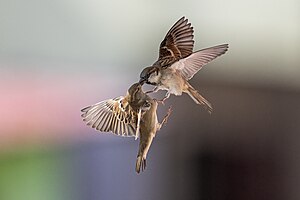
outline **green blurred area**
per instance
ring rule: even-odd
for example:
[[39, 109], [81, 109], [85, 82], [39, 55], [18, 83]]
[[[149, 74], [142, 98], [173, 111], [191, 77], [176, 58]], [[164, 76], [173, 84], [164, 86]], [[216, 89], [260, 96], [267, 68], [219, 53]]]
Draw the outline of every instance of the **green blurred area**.
[[64, 172], [64, 162], [57, 156], [58, 152], [52, 151], [27, 150], [23, 151], [19, 151], [0, 154], [0, 200], [22, 200], [26, 199], [35, 200], [62, 200], [69, 199], [68, 192], [66, 188], [68, 178], [66, 176]]

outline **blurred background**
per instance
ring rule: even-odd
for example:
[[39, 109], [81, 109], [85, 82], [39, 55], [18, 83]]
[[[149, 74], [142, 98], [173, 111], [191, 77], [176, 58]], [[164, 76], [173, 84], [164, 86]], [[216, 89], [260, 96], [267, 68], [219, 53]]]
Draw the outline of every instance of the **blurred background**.
[[[59, 0], [0, 0], [0, 185], [0, 200], [7, 200], [69, 200], [121, 199], [125, 200], [178, 199], [224, 200], [299, 199], [300, 171], [300, 56], [300, 4], [299, 0], [198, 1], [194, 0], [178, 1], [141, 1], [137, 0], [121, 1], [87, 0], [83, 1]], [[186, 16], [195, 28], [195, 50], [223, 43], [231, 44], [228, 52], [205, 67], [191, 80], [191, 84], [197, 89], [213, 104], [214, 111], [211, 116], [201, 107], [196, 105], [186, 94], [180, 97], [172, 96], [165, 106], [161, 106], [158, 113], [161, 120], [169, 105], [173, 105], [173, 113], [167, 125], [157, 134], [147, 159], [147, 170], [138, 176], [134, 170], [138, 144], [133, 138], [121, 138], [105, 133], [100, 133], [86, 126], [80, 118], [80, 109], [96, 102], [125, 94], [128, 87], [137, 80], [141, 70], [155, 61], [158, 55], [158, 46], [170, 27], [182, 16]]]

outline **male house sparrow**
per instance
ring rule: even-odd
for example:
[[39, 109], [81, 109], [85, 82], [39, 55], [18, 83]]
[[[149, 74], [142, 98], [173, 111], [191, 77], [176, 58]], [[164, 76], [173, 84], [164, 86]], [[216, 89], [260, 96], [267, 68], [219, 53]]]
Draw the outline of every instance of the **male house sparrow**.
[[157, 102], [143, 92], [140, 83], [134, 83], [128, 90], [126, 96], [122, 96], [112, 99], [105, 100], [93, 105], [87, 107], [81, 110], [83, 119], [87, 124], [89, 126], [103, 132], [111, 132], [117, 135], [140, 138], [139, 145], [139, 149], [136, 164], [136, 172], [138, 173], [146, 168], [146, 157], [153, 139], [156, 133], [166, 122], [171, 112], [171, 108], [161, 123], [158, 122], [156, 110], [157, 110]]
[[182, 17], [171, 28], [166, 35], [163, 41], [161, 42], [159, 52], [159, 58], [153, 65], [144, 69], [143, 70], [140, 75], [140, 84], [146, 83], [156, 86], [153, 90], [148, 92], [155, 92], [159, 90], [168, 90], [162, 102], [172, 94], [179, 96], [184, 92], [188, 94], [197, 104], [204, 105], [211, 114], [212, 108], [211, 104], [192, 87], [188, 82], [204, 65], [226, 52], [228, 48], [228, 44], [224, 44], [208, 48], [193, 52], [194, 39], [193, 41], [193, 28], [186, 18]]

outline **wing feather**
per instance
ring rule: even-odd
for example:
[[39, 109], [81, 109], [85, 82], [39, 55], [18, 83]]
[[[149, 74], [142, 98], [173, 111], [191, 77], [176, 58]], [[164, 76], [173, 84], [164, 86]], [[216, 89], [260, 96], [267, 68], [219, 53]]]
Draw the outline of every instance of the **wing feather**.
[[81, 110], [83, 112], [81, 116], [88, 126], [90, 126], [95, 129], [104, 132], [111, 132], [117, 135], [124, 136], [135, 136], [136, 128], [136, 124], [137, 114], [129, 105], [123, 96], [113, 99], [109, 99], [87, 107]]
[[171, 68], [178, 70], [183, 76], [187, 80], [191, 79], [202, 67], [219, 56], [225, 53], [228, 49], [228, 44], [224, 44], [220, 45], [204, 49], [195, 52], [189, 56], [180, 60], [177, 62], [171, 65]]
[[188, 56], [192, 53], [193, 49], [194, 42], [193, 37], [194, 37], [193, 32], [194, 32], [193, 28], [189, 22], [188, 24], [188, 19], [185, 19], [185, 17], [182, 17], [173, 25], [167, 33], [160, 45], [159, 52], [159, 57], [155, 64], [158, 64], [163, 67], [166, 67], [182, 58], [184, 58]]
[[110, 131], [110, 124], [113, 117], [112, 113], [108, 113], [104, 116], [106, 117], [102, 119], [104, 123], [103, 124], [103, 131], [108, 131], [106, 132]]

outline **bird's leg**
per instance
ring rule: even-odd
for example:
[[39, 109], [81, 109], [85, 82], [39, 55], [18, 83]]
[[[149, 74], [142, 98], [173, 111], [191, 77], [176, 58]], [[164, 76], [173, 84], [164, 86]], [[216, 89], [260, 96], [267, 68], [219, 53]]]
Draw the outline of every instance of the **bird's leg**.
[[163, 125], [167, 123], [168, 119], [172, 112], [172, 106], [170, 106], [168, 110], [166, 115], [164, 117], [161, 123], [158, 124], [157, 131], [159, 131]]
[[156, 85], [153, 89], [145, 92], [146, 94], [156, 92], [159, 90], [157, 86]]
[[169, 118], [172, 112], [172, 106], [170, 106], [168, 110], [166, 115], [164, 117], [161, 123], [161, 125], [163, 125], [167, 123], [168, 122], [168, 118]]
[[163, 99], [159, 100], [157, 100], [158, 103], [162, 103], [164, 106], [164, 101], [170, 97], [170, 93], [168, 92], [167, 92]]

